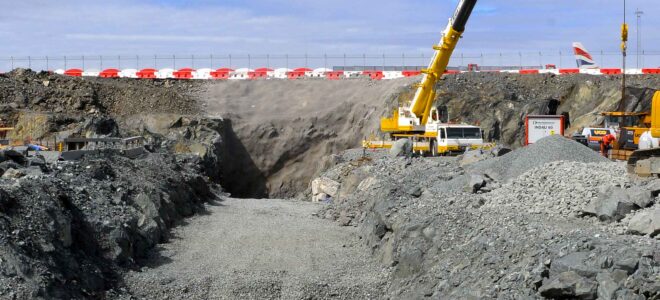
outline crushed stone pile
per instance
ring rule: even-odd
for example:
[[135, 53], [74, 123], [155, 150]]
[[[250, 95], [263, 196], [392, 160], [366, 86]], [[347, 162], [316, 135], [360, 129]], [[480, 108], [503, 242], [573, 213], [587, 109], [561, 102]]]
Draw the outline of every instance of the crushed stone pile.
[[547, 163], [558, 161], [571, 161], [589, 163], [607, 162], [608, 160], [590, 149], [581, 144], [558, 135], [555, 135], [544, 138], [533, 144], [527, 147], [521, 148], [496, 158], [478, 162], [467, 168], [471, 173], [486, 174], [492, 178], [502, 182], [507, 182], [518, 177], [524, 173], [533, 169], [538, 168]]
[[[386, 293], [390, 298], [511, 299], [563, 299], [567, 298], [608, 299], [619, 297], [634, 299], [652, 299], [660, 296], [660, 242], [654, 234], [653, 219], [660, 204], [657, 198], [645, 203], [646, 208], [630, 212], [620, 221], [606, 221], [584, 214], [585, 207], [593, 201], [610, 200], [602, 192], [605, 186], [620, 189], [627, 195], [640, 191], [658, 195], [660, 180], [645, 181], [628, 177], [622, 164], [610, 162], [583, 146], [561, 137], [552, 137], [526, 148], [517, 150], [497, 158], [491, 158], [463, 167], [459, 158], [393, 158], [382, 154], [357, 159], [355, 151], [333, 159], [337, 163], [319, 176], [337, 183], [337, 191], [318, 215], [344, 226], [357, 226], [362, 238], [393, 276]], [[498, 178], [489, 182], [488, 189], [476, 191], [463, 189], [472, 179], [475, 169]]]
[[626, 175], [625, 164], [608, 162], [594, 163], [589, 163], [562, 161], [557, 161], [544, 164], [537, 168], [532, 169], [517, 177], [510, 182], [488, 194], [485, 206], [492, 206], [507, 207], [512, 210], [519, 211], [524, 211], [535, 214], [546, 213], [551, 215], [574, 216], [581, 213], [586, 205], [598, 198], [602, 186], [612, 185], [623, 186], [630, 185], [630, 178]]

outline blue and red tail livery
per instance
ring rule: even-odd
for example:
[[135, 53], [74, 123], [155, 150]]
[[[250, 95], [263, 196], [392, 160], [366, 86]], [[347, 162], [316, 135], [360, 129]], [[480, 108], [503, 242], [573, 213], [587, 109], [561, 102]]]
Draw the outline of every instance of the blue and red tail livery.
[[578, 68], [583, 69], [594, 69], [599, 68], [598, 64], [594, 61], [592, 56], [590, 54], [582, 44], [578, 42], [573, 42], [573, 48], [577, 63]]

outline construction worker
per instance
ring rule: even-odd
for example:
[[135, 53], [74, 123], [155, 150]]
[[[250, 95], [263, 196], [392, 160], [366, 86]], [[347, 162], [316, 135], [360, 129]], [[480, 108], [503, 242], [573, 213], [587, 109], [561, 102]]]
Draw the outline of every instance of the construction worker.
[[603, 136], [600, 144], [601, 148], [601, 152], [603, 156], [607, 158], [608, 156], [608, 151], [612, 148], [612, 144], [615, 140], [616, 142], [616, 137], [611, 133], [609, 133]]

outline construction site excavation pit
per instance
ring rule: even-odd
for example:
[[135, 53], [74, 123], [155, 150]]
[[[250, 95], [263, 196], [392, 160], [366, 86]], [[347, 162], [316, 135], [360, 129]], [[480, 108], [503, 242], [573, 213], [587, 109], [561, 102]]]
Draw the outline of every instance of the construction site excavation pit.
[[[15, 129], [10, 135], [46, 140], [70, 137], [144, 138], [146, 144], [144, 156], [129, 157], [116, 149], [102, 149], [77, 161], [55, 162], [45, 150], [42, 157], [9, 149], [0, 152], [0, 299], [423, 299], [576, 299], [657, 299], [660, 294], [660, 228], [658, 224], [660, 180], [629, 177], [623, 164], [609, 161], [588, 148], [563, 137], [550, 137], [524, 148], [524, 117], [530, 114], [567, 114], [572, 122], [567, 134], [601, 121], [599, 112], [615, 109], [620, 99], [619, 76], [471, 73], [444, 76], [438, 86], [437, 104], [447, 108], [451, 122], [480, 125], [487, 140], [514, 150], [500, 157], [488, 151], [462, 156], [434, 157], [391, 157], [387, 151], [362, 151], [361, 140], [379, 133], [379, 120], [412, 96], [415, 78], [380, 81], [361, 79], [337, 81], [314, 80], [195, 81], [76, 78], [19, 70], [0, 76], [0, 113]], [[626, 102], [630, 111], [646, 111], [660, 79], [656, 76], [630, 76]], [[319, 182], [333, 190], [331, 199], [318, 202]]]

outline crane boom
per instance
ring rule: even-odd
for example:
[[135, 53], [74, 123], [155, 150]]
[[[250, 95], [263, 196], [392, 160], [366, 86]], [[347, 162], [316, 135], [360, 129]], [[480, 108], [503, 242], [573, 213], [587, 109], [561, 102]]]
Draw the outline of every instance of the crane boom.
[[389, 135], [389, 140], [379, 140], [375, 138], [370, 138], [363, 140], [363, 147], [372, 149], [385, 148], [393, 148], [398, 139], [406, 139], [412, 143], [412, 150], [420, 154], [433, 156], [464, 152], [470, 149], [483, 149], [493, 146], [483, 143], [483, 130], [475, 125], [444, 123], [440, 112], [434, 105], [436, 94], [435, 88], [438, 81], [445, 72], [452, 54], [455, 49], [476, 4], [478, 0], [461, 0], [443, 33], [439, 44], [432, 47], [435, 51], [428, 68], [422, 70], [423, 77], [420, 83], [416, 84], [416, 92], [412, 100], [400, 104], [394, 111], [392, 117], [382, 117], [380, 126], [381, 132]]
[[454, 14], [445, 30], [444, 30], [439, 44], [433, 47], [435, 51], [434, 55], [427, 69], [422, 70], [423, 75], [423, 79], [417, 86], [417, 91], [409, 107], [404, 108], [409, 112], [410, 119], [400, 120], [396, 111], [393, 118], [389, 119], [386, 118], [381, 121], [381, 129], [386, 132], [409, 131], [413, 127], [426, 124], [433, 104], [435, 99], [435, 87], [437, 82], [445, 72], [451, 56], [465, 28], [467, 22], [478, 0], [461, 0], [458, 5]]

